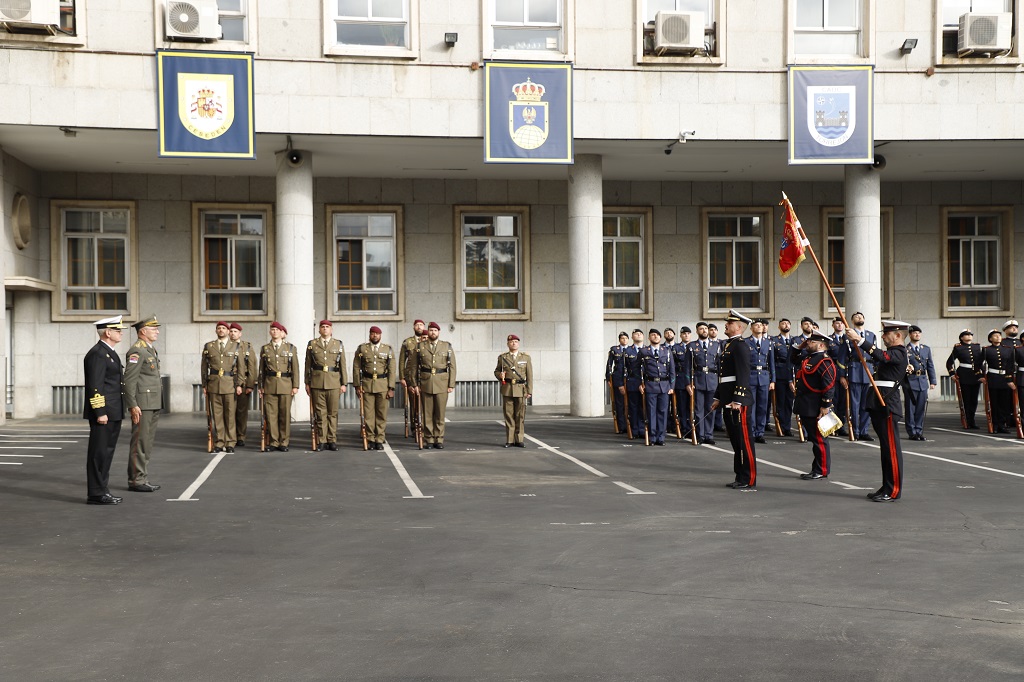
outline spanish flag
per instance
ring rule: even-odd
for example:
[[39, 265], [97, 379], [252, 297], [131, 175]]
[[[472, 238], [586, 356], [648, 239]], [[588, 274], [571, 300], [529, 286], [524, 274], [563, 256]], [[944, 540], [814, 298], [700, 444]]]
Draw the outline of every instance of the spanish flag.
[[805, 258], [805, 240], [803, 231], [794, 209], [785, 193], [783, 191], [783, 199], [779, 204], [785, 206], [786, 213], [784, 229], [780, 246], [778, 267], [783, 278], [787, 277], [795, 271], [799, 265]]

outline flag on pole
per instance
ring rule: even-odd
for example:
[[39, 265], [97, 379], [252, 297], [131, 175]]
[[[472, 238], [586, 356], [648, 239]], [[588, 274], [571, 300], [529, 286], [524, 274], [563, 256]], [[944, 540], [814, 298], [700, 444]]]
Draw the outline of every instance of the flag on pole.
[[787, 277], [795, 271], [799, 265], [805, 258], [805, 244], [802, 227], [793, 207], [785, 193], [783, 191], [783, 199], [779, 204], [785, 206], [785, 222], [780, 249], [778, 267], [783, 278]]

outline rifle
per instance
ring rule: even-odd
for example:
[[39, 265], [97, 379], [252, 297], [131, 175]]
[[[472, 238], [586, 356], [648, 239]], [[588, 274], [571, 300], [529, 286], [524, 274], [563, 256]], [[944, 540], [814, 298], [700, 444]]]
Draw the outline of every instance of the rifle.
[[[623, 409], [626, 423], [627, 431], [627, 437], [632, 441], [633, 437], [629, 412], [628, 395], [628, 390], [623, 395]], [[623, 388], [625, 388], [625, 384], [624, 382]]]
[[954, 373], [952, 375], [952, 379], [955, 386], [957, 400], [959, 409], [962, 428], [966, 430], [968, 426], [960, 381], [958, 376]]
[[309, 406], [310, 413], [309, 418], [311, 430], [311, 447], [314, 452], [319, 451], [319, 439], [318, 426], [319, 420], [317, 417], [314, 405], [313, 397], [311, 394]]
[[689, 395], [690, 411], [691, 441], [694, 446], [698, 445], [698, 439], [697, 426], [695, 418], [695, 401], [693, 395]]
[[650, 445], [650, 440], [649, 436], [650, 428], [647, 411], [645, 394], [641, 392], [642, 402], [642, 406], [644, 429], [644, 435], [645, 445]]
[[410, 423], [409, 414], [410, 410], [409, 399], [408, 387], [406, 387], [406, 399], [404, 409], [404, 437], [407, 438], [409, 437], [410, 429]]
[[681, 426], [678, 413], [678, 405], [677, 396], [675, 391], [673, 391], [672, 396], [672, 406], [675, 424], [675, 428], [676, 434], [678, 439], [682, 440]]
[[846, 411], [848, 436], [848, 440], [851, 442], [855, 441], [856, 439], [852, 415], [852, 410], [849, 387], [849, 382], [844, 389], [846, 398]]
[[611, 379], [609, 379], [608, 383], [611, 401], [611, 412], [613, 420], [614, 431], [615, 435], [620, 433], [615, 405], [615, 390]]
[[1017, 386], [1011, 383], [1011, 390], [1013, 398], [1014, 412], [1015, 421], [1017, 436], [1018, 439], [1024, 439], [1024, 427], [1022, 427], [1021, 412]]
[[265, 412], [265, 402], [261, 394], [260, 399], [261, 427], [260, 444], [260, 452], [265, 452], [267, 449], [267, 420]]
[[772, 389], [770, 392], [772, 411], [775, 426], [776, 436], [783, 437], [783, 429], [779, 417], [777, 407], [777, 400], [776, 395], [777, 389]]
[[987, 377], [982, 379], [984, 389], [983, 393], [987, 426], [988, 433], [993, 434], [994, 430], [993, 424], [988, 381]]
[[368, 431], [365, 418], [365, 405], [363, 397], [364, 392], [360, 391], [357, 391], [357, 397], [359, 401], [360, 409], [360, 433], [362, 441], [362, 448], [364, 451], [368, 451]]
[[407, 386], [407, 391], [410, 402], [410, 410], [413, 421], [413, 430], [415, 439], [419, 449], [423, 449], [423, 404], [420, 396], [409, 391]]
[[205, 405], [208, 424], [207, 452], [212, 454], [214, 439], [214, 424], [212, 414], [212, 408], [210, 402], [210, 395], [204, 391]]

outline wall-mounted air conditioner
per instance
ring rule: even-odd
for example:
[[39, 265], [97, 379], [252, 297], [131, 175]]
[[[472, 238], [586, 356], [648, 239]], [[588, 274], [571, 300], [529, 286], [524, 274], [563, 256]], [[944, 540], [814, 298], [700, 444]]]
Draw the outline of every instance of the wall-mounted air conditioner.
[[219, 21], [217, 0], [168, 0], [165, 7], [165, 35], [168, 40], [201, 41], [209, 41], [221, 39], [222, 31]]
[[52, 34], [60, 22], [59, 13], [59, 0], [0, 0], [0, 24], [9, 31], [14, 32], [28, 31], [32, 32], [45, 31]]
[[1012, 47], [1011, 28], [1013, 15], [1009, 13], [967, 13], [960, 16], [958, 34], [958, 54], [962, 55], [978, 52], [985, 52], [989, 53], [1009, 51]]
[[703, 12], [676, 12], [662, 11], [656, 13], [655, 24], [655, 54], [662, 55], [668, 52], [682, 52], [691, 53], [704, 50], [705, 46], [704, 34], [705, 28], [705, 16]]

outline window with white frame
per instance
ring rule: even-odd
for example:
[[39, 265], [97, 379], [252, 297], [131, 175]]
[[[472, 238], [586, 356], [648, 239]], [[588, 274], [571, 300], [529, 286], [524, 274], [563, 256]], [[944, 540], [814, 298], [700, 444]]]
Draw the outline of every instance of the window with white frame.
[[412, 42], [410, 12], [410, 0], [327, 0], [332, 9], [330, 13], [332, 37], [331, 44], [344, 48], [368, 48], [380, 50], [405, 51], [411, 49]]
[[765, 310], [764, 270], [763, 245], [769, 216], [762, 213], [723, 213], [708, 213], [707, 220], [707, 292], [706, 305], [709, 310], [726, 310], [731, 308], [755, 311]]
[[718, 53], [716, 27], [716, 19], [719, 3], [725, 0], [642, 0], [643, 49], [645, 55], [655, 54], [656, 40], [655, 36], [657, 13], [662, 12], [699, 12], [703, 14], [704, 20], [704, 42], [706, 54], [715, 57]]
[[641, 214], [628, 214], [606, 213], [603, 220], [603, 268], [604, 308], [606, 312], [643, 312], [645, 308], [645, 250], [644, 246], [645, 230], [645, 216]]
[[[839, 303], [845, 309], [845, 291], [847, 251], [845, 247], [845, 217], [841, 209], [825, 209], [826, 254], [828, 279]], [[892, 262], [892, 235], [893, 213], [891, 208], [883, 208], [881, 212], [881, 223], [879, 252], [882, 266], [882, 315], [894, 315], [892, 309], [894, 300]], [[835, 312], [834, 304], [828, 299], [825, 306], [826, 312]]]
[[490, 4], [492, 48], [497, 51], [523, 51], [561, 53], [566, 53], [564, 23], [565, 0], [484, 0]]
[[795, 0], [794, 53], [802, 55], [819, 55], [860, 56], [862, 48], [862, 13], [861, 0]]
[[127, 202], [114, 202], [106, 206], [87, 201], [79, 206], [71, 202], [54, 202], [60, 225], [61, 293], [62, 299], [59, 314], [90, 313], [130, 314], [130, 286], [133, 279], [131, 263], [134, 234], [134, 204]]
[[398, 255], [397, 248], [400, 219], [399, 209], [369, 212], [366, 207], [349, 209], [330, 206], [332, 231], [331, 248], [333, 261], [332, 302], [333, 311], [336, 315], [397, 314], [397, 271]]
[[60, 0], [59, 5], [59, 16], [60, 20], [59, 27], [60, 31], [69, 35], [77, 35], [76, 8], [76, 0]]
[[[1014, 10], [1015, 0], [937, 0], [939, 4], [938, 13], [939, 14], [942, 39], [942, 54], [953, 57], [959, 57], [959, 25], [961, 16], [968, 13], [979, 14], [1009, 14], [1010, 26], [1014, 25]], [[974, 36], [981, 39], [977, 42], [985, 43], [996, 37], [991, 31], [992, 25], [986, 20], [975, 29], [984, 33]]]
[[222, 29], [222, 40], [227, 41], [247, 42], [247, 0], [217, 0], [219, 22]]
[[233, 313], [238, 314], [262, 315], [268, 312], [267, 270], [268, 266], [267, 235], [268, 211], [251, 208], [214, 207], [199, 209], [199, 222], [201, 253], [201, 314]]
[[524, 211], [491, 212], [484, 210], [466, 210], [459, 213], [461, 252], [461, 296], [460, 309], [462, 313], [475, 314], [503, 313], [512, 314], [524, 312], [523, 261]]
[[1004, 273], [1004, 225], [1010, 224], [1009, 210], [977, 211], [943, 210], [946, 242], [946, 276], [944, 280], [947, 311], [988, 309], [1001, 311], [1007, 307], [1006, 277]]

